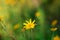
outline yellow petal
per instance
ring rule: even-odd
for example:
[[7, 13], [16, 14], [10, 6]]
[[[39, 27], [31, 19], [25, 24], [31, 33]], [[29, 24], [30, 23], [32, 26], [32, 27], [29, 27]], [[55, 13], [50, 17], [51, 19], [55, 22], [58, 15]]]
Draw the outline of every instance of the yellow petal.
[[35, 26], [36, 25], [32, 25], [31, 28], [33, 29]]
[[36, 21], [34, 20], [32, 23], [34, 23]]
[[16, 24], [14, 27], [14, 29], [18, 29], [19, 28], [19, 24]]
[[30, 20], [30, 24], [32, 22], [31, 18]]
[[26, 21], [26, 23], [29, 23], [29, 21]]
[[23, 23], [23, 25], [28, 25], [25, 23]]

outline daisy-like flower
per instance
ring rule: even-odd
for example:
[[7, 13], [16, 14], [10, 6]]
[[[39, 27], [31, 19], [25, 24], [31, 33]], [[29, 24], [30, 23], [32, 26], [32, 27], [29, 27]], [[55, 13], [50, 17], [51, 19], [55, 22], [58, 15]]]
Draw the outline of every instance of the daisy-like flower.
[[58, 30], [56, 29], [58, 28], [52, 28], [49, 30], [54, 31]]
[[33, 29], [34, 28], [36, 24], [35, 23], [35, 19], [33, 22], [31, 19], [28, 21], [25, 22], [27, 23], [23, 23], [24, 27], [26, 30], [29, 29]]
[[58, 22], [59, 21], [55, 20], [52, 22], [52, 26], [55, 26]]
[[36, 17], [39, 17], [40, 15], [39, 11], [38, 13], [37, 11], [35, 14]]
[[6, 5], [7, 4], [11, 4], [12, 5], [16, 4], [15, 0], [5, 0]]
[[52, 39], [55, 40], [60, 40], [59, 36], [56, 36]]

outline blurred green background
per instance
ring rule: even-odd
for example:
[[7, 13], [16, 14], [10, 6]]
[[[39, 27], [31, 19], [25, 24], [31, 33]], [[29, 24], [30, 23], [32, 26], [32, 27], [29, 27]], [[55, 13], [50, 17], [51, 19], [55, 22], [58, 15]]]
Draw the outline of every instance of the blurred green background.
[[[60, 40], [60, 0], [0, 0], [0, 40]], [[26, 21], [31, 22], [29, 21], [31, 18], [32, 22], [35, 20], [35, 23], [32, 24], [36, 24], [32, 30], [32, 28], [28, 29], [24, 29], [24, 27], [23, 23], [26, 23]]]

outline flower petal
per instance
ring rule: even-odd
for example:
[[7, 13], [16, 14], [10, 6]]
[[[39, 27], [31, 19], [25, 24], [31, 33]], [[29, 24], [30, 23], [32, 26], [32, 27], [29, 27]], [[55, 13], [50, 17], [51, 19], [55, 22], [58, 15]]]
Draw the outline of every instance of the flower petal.
[[23, 25], [27, 25], [27, 23], [23, 23]]
[[30, 24], [32, 22], [31, 18], [30, 20]]
[[26, 23], [29, 23], [29, 21], [26, 21]]
[[34, 23], [36, 21], [34, 20], [32, 23]]

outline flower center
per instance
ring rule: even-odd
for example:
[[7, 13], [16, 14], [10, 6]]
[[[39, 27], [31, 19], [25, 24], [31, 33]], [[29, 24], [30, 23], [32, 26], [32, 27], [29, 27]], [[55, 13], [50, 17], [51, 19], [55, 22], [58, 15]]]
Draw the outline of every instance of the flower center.
[[30, 27], [33, 25], [31, 24], [27, 25]]

